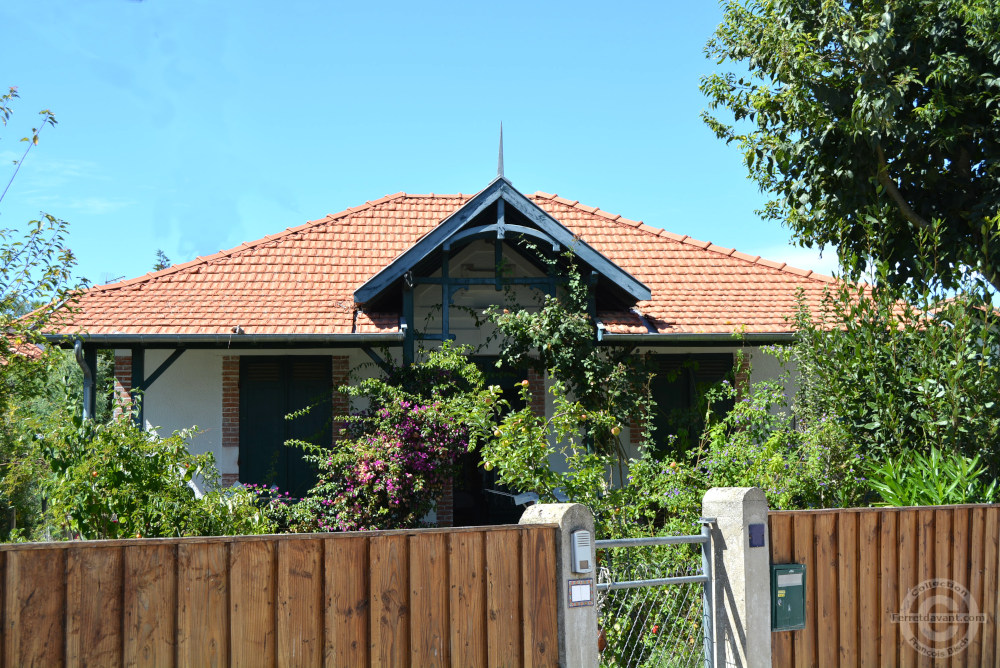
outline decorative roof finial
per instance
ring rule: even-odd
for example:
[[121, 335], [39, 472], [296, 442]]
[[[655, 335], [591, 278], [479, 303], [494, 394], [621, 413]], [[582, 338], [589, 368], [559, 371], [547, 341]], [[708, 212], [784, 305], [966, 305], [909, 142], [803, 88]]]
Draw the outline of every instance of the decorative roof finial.
[[497, 177], [504, 178], [504, 169], [503, 146], [503, 134], [502, 121], [500, 127], [500, 133], [499, 150], [497, 172]]

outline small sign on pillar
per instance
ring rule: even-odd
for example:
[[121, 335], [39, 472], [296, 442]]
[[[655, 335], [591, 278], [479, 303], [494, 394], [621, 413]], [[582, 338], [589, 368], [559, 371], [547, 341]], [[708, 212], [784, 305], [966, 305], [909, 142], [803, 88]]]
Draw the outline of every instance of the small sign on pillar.
[[593, 578], [586, 578], [588, 579], [568, 580], [568, 606], [572, 607], [593, 606], [595, 603], [594, 590], [594, 582]]
[[765, 525], [761, 523], [756, 524], [749, 524], [749, 548], [765, 547]]

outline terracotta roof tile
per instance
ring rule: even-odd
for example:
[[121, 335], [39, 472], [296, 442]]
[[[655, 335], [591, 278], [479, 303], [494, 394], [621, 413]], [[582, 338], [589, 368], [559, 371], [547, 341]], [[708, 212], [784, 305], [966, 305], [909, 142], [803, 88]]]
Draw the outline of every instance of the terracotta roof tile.
[[[468, 195], [413, 195], [397, 192], [248, 243], [119, 283], [94, 287], [84, 294], [61, 332], [114, 333], [227, 334], [238, 324], [248, 333], [267, 334], [312, 333], [370, 333], [399, 331], [399, 315], [394, 313], [368, 313], [354, 304], [352, 292], [472, 197]], [[652, 299], [637, 304], [634, 312], [601, 314], [607, 331], [637, 333], [655, 332], [728, 333], [741, 328], [748, 332], [772, 333], [789, 331], [796, 308], [796, 292], [801, 287], [809, 300], [816, 300], [834, 279], [656, 228], [555, 195], [540, 192], [529, 197], [577, 235], [652, 289]]]

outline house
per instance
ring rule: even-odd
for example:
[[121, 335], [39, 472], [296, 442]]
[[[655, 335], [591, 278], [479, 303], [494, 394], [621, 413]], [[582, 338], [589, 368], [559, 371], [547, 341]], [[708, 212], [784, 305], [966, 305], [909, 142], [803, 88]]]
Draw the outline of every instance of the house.
[[[790, 341], [798, 290], [814, 303], [834, 279], [675, 234], [549, 193], [521, 194], [502, 174], [475, 195], [390, 195], [240, 246], [130, 280], [92, 288], [84, 294], [65, 325], [47, 335], [52, 342], [79, 346], [92, 369], [97, 348], [115, 349], [115, 386], [122, 394], [142, 390], [141, 421], [168, 431], [196, 425], [203, 431], [191, 444], [196, 451], [212, 451], [225, 481], [271, 482], [302, 493], [309, 477], [296, 452], [281, 446], [287, 438], [314, 435], [326, 422], [321, 414], [310, 420], [285, 421], [286, 414], [346, 382], [350, 371], [387, 354], [411, 361], [418, 347], [448, 338], [474, 345], [487, 344], [489, 332], [471, 315], [513, 293], [523, 304], [539, 291], [556, 290], [549, 260], [572, 248], [593, 287], [593, 309], [599, 339], [608, 344], [630, 344], [679, 373], [660, 377], [654, 390], [666, 421], [668, 410], [690, 404], [698, 382], [719, 380], [732, 369], [735, 352], [743, 348], [755, 359], [754, 376], [774, 376], [776, 363], [755, 354], [761, 345]], [[541, 411], [546, 379], [528, 376]], [[334, 394], [333, 412], [347, 413], [346, 397]], [[481, 351], [487, 358], [497, 350], [487, 347]]]

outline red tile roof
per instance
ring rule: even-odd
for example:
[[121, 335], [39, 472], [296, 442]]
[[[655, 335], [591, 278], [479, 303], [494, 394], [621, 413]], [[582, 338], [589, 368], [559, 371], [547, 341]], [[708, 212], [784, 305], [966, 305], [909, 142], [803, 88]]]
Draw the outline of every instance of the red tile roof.
[[[248, 334], [358, 334], [398, 331], [398, 315], [365, 313], [355, 307], [353, 291], [472, 197], [468, 195], [414, 195], [398, 193], [211, 255], [130, 280], [92, 288], [81, 297], [69, 326], [60, 327], [61, 333], [116, 334], [230, 334], [237, 324]], [[528, 198], [652, 290], [652, 299], [638, 303], [633, 313], [601, 314], [610, 333], [730, 333], [739, 328], [748, 333], [780, 333], [792, 330], [787, 318], [796, 312], [796, 291], [800, 288], [814, 301], [834, 279], [672, 233], [540, 191]]]

